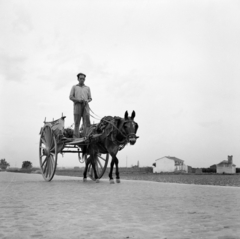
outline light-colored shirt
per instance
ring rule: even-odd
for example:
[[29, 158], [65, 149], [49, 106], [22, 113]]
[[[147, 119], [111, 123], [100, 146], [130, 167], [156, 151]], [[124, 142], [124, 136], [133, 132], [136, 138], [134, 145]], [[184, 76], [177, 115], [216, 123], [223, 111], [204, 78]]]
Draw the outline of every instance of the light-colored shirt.
[[89, 87], [85, 85], [82, 86], [78, 85], [74, 85], [71, 90], [70, 94], [70, 98], [72, 96], [77, 99], [80, 100], [89, 101], [87, 100], [92, 100], [91, 96], [91, 92]]
[[89, 108], [88, 101], [90, 101], [92, 100], [91, 96], [91, 92], [89, 87], [85, 85], [82, 86], [78, 85], [74, 85], [71, 90], [69, 99], [70, 98], [72, 101], [72, 97], [73, 97], [78, 100], [83, 100], [86, 102], [84, 103], [74, 102], [74, 110], [73, 108], [74, 114], [83, 114], [83, 108], [89, 115]]

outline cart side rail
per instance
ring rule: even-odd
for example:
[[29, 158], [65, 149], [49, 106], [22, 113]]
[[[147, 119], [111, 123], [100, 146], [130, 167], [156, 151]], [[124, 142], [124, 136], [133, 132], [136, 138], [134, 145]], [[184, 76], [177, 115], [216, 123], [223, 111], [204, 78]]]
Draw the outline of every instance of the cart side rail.
[[52, 129], [57, 141], [59, 141], [60, 136], [63, 136], [64, 128], [64, 121], [66, 117], [64, 116], [56, 120], [47, 122], [45, 121], [44, 120], [44, 125], [41, 129], [40, 132], [40, 134], [42, 133], [42, 129], [46, 126], [48, 125]]

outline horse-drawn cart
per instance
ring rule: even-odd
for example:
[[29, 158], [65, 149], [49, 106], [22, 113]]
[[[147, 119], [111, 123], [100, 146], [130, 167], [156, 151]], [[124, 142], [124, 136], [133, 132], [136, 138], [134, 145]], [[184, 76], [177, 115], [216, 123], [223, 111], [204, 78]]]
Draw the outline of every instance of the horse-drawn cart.
[[[88, 136], [84, 136], [81, 134], [81, 138], [65, 137], [67, 136], [66, 131], [71, 129], [64, 129], [64, 121], [65, 117], [63, 115], [60, 119], [49, 122], [44, 121], [44, 125], [41, 129], [40, 133], [39, 152], [39, 156], [40, 166], [44, 180], [49, 181], [53, 179], [57, 166], [58, 154], [70, 153], [74, 153], [78, 154], [79, 162], [81, 159], [80, 155], [84, 146], [88, 145], [92, 140], [97, 138], [100, 134], [89, 134]], [[105, 154], [97, 154], [97, 158], [95, 166], [96, 168], [98, 179], [100, 179], [104, 174], [106, 170], [108, 163], [109, 157], [109, 153]], [[90, 163], [87, 170], [88, 171], [88, 175], [93, 181], [95, 178], [91, 164]], [[84, 162], [90, 155], [86, 154], [82, 162]]]
[[[94, 181], [99, 182], [99, 179], [105, 174], [109, 159], [109, 155], [111, 155], [111, 161], [109, 175], [110, 183], [114, 183], [112, 174], [114, 165], [115, 165], [116, 182], [119, 183], [120, 179], [118, 165], [119, 162], [116, 156], [119, 151], [124, 148], [126, 144], [134, 145], [138, 137], [136, 134], [138, 128], [138, 124], [134, 121], [135, 111], [133, 111], [131, 116], [128, 116], [127, 110], [123, 118], [116, 116], [106, 116], [102, 118], [99, 124], [91, 125], [90, 127], [80, 131], [80, 138], [73, 138], [73, 130], [70, 128], [64, 129], [64, 121], [65, 117], [62, 116], [60, 119], [49, 122], [44, 121], [44, 125], [40, 130], [39, 155], [40, 165], [43, 177], [47, 181], [51, 181], [53, 178], [56, 170], [58, 154], [69, 153], [77, 153], [80, 161], [85, 162], [85, 167], [83, 175], [83, 181], [86, 181], [88, 175]], [[82, 160], [80, 154], [82, 153]]]

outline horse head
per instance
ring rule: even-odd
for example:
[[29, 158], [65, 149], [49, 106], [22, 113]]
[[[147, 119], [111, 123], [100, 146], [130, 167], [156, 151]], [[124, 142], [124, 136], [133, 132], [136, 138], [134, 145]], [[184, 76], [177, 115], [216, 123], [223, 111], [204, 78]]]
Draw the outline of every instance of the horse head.
[[128, 141], [131, 145], [134, 145], [136, 142], [137, 138], [139, 138], [140, 137], [136, 136], [136, 133], [138, 129], [138, 125], [134, 120], [134, 119], [136, 115], [134, 110], [129, 118], [128, 113], [126, 110], [125, 114], [123, 124], [122, 126]]

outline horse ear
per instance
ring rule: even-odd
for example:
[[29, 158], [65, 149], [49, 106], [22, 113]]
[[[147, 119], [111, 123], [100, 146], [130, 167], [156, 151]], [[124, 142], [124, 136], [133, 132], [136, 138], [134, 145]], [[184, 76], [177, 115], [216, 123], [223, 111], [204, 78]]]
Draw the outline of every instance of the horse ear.
[[128, 118], [128, 112], [126, 110], [124, 118], [127, 120]]
[[135, 111], [133, 111], [131, 117], [132, 121], [134, 119], [136, 114], [135, 115]]

